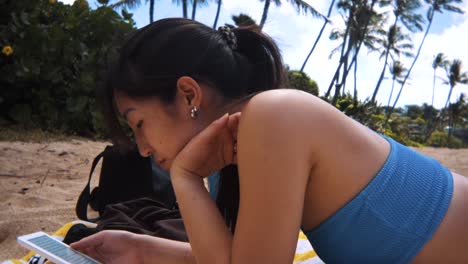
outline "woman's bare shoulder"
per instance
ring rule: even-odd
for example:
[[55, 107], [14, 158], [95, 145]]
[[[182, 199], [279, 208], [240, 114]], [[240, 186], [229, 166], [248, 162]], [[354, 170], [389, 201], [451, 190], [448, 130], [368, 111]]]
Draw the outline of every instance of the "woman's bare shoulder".
[[278, 89], [276, 90], [271, 90], [260, 93], [251, 98], [242, 111], [242, 115], [244, 119], [253, 119], [257, 125], [260, 120], [264, 124], [270, 124], [280, 126], [291, 126], [297, 129], [308, 130], [312, 129], [316, 130], [329, 129], [326, 127], [335, 125], [348, 119], [344, 114], [321, 99], [311, 94], [299, 90], [291, 89]]
[[252, 98], [243, 109], [239, 125], [239, 140], [246, 145], [256, 144], [260, 137], [263, 141], [272, 143], [264, 148], [265, 152], [283, 151], [288, 148], [294, 146], [294, 151], [298, 155], [303, 155], [309, 157], [311, 162], [317, 158], [318, 152], [322, 148], [326, 147], [322, 135], [329, 133], [330, 128], [330, 124], [341, 118], [341, 113], [319, 98], [307, 93], [301, 91], [290, 89], [283, 89], [264, 92], [257, 95]]
[[[262, 92], [251, 98], [244, 108], [243, 113], [251, 114], [255, 113], [257, 114], [262, 113], [274, 116], [278, 116], [285, 115], [291, 118], [307, 115], [310, 117], [316, 113], [322, 113], [327, 112], [337, 114], [337, 110], [321, 99], [309, 93], [294, 89], [276, 89]], [[300, 115], [291, 116], [292, 113]]]
[[[247, 104], [242, 112], [241, 125], [244, 120], [244, 127], [263, 126], [266, 131], [274, 132], [279, 137], [287, 135], [289, 141], [298, 141], [305, 147], [320, 151], [328, 152], [338, 147], [343, 150], [347, 149], [350, 153], [357, 145], [363, 148], [368, 148], [378, 141], [378, 145], [382, 145], [384, 140], [368, 128], [348, 117], [330, 104], [315, 96], [298, 90], [290, 89], [280, 89], [263, 92], [253, 97]], [[336, 154], [328, 153], [331, 157]]]

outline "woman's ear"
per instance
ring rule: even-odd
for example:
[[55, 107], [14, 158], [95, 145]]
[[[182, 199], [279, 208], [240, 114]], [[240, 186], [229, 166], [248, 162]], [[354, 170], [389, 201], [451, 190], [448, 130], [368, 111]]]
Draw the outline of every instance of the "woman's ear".
[[195, 106], [199, 108], [201, 104], [202, 100], [202, 90], [200, 86], [197, 81], [192, 78], [188, 76], [181, 76], [177, 81], [177, 97], [183, 101], [183, 104], [191, 108]]

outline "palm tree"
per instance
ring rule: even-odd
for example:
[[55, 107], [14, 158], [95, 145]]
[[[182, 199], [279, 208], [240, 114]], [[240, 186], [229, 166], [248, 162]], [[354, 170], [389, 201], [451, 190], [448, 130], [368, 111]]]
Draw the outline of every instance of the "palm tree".
[[208, 4], [208, 1], [206, 0], [192, 0], [192, 14], [191, 19], [194, 20], [195, 20], [196, 13], [197, 7], [198, 6], [202, 6]]
[[374, 103], [381, 84], [384, 78], [385, 72], [387, 67], [389, 55], [395, 62], [394, 54], [399, 57], [401, 53], [402, 54], [410, 58], [413, 55], [407, 50], [413, 48], [413, 46], [410, 42], [398, 43], [410, 39], [407, 35], [401, 33], [400, 27], [395, 24], [392, 25], [387, 33], [387, 37], [382, 42], [385, 49], [381, 54], [381, 58], [385, 56], [384, 65], [382, 71], [373, 93], [371, 100]]
[[[428, 25], [427, 25], [425, 33], [417, 51], [412, 63], [401, 85], [401, 91], [405, 84], [408, 79], [415, 64], [419, 57], [422, 47], [429, 32], [436, 12], [443, 13], [444, 10], [461, 14], [465, 12], [459, 7], [455, 5], [463, 3], [463, 0], [426, 0], [424, 1], [430, 5], [427, 14]], [[393, 107], [391, 108], [395, 107], [397, 100], [398, 102], [399, 97], [398, 96]]]
[[[296, 8], [299, 13], [301, 10], [305, 13], [309, 12], [314, 16], [318, 17], [322, 17], [328, 20], [328, 18], [323, 15], [314, 8], [302, 0], [286, 0], [289, 2]], [[265, 3], [259, 27], [262, 29], [267, 19], [267, 17], [270, 5], [272, 1], [270, 0], [260, 0], [260, 1]], [[281, 0], [273, 0], [273, 2], [276, 6], [280, 6], [282, 4]]]
[[[343, 91], [347, 78], [348, 74], [354, 64], [354, 71], [357, 72], [357, 57], [361, 48], [363, 43], [370, 51], [374, 51], [378, 50], [374, 46], [375, 41], [376, 43], [377, 38], [375, 38], [374, 33], [379, 31], [381, 26], [382, 21], [384, 21], [384, 16], [375, 12], [374, 7], [378, 0], [371, 0], [370, 6], [367, 2], [364, 3], [362, 11], [357, 13], [360, 14], [356, 16], [356, 21], [362, 21], [355, 24], [360, 28], [358, 32], [362, 32], [357, 42], [353, 48], [353, 55], [348, 67], [346, 67], [342, 70], [344, 71], [341, 83], [335, 86], [339, 89], [343, 85]], [[338, 74], [335, 82], [338, 82], [339, 76]], [[381, 5], [385, 4], [385, 1], [381, 1]], [[348, 64], [348, 59], [346, 59], [346, 64]]]
[[[304, 62], [300, 70], [302, 73], [311, 55], [315, 49], [321, 37], [326, 26], [329, 22], [328, 20], [324, 20], [324, 23], [313, 45]], [[329, 9], [327, 15], [327, 17], [330, 17], [335, 1], [336, 0], [332, 0], [331, 5], [330, 3]]]
[[220, 9], [221, 11], [222, 0], [217, 0], [217, 10], [213, 26], [214, 29], [216, 29], [218, 20], [219, 19]]
[[[341, 89], [345, 84], [347, 76], [354, 63], [360, 48], [363, 43], [369, 50], [374, 51], [376, 50], [375, 45], [377, 38], [375, 34], [381, 27], [383, 20], [383, 15], [378, 13], [374, 10], [374, 6], [377, 1], [376, 0], [372, 0], [370, 4], [366, 1], [358, 0], [349, 1], [345, 0], [340, 0], [337, 5], [339, 9], [343, 10], [348, 14], [346, 18], [346, 26], [345, 30], [333, 30], [330, 36], [330, 39], [342, 39], [342, 43], [332, 51], [332, 55], [336, 52], [341, 49], [340, 59], [336, 70], [325, 96], [328, 97], [333, 87], [335, 87], [335, 94], [332, 102], [334, 102], [339, 94]], [[353, 60], [349, 64], [349, 58], [353, 52]], [[340, 83], [340, 73], [343, 66], [343, 74]]]
[[392, 86], [388, 102], [387, 107], [388, 109], [390, 106], [395, 84], [395, 82], [401, 83], [403, 75], [405, 72], [407, 70], [401, 62], [397, 60], [391, 65], [390, 66], [390, 71], [392, 75]]
[[451, 137], [457, 125], [457, 124], [461, 124], [464, 122], [463, 115], [467, 110], [468, 112], [468, 108], [466, 104], [466, 99], [464, 94], [462, 93], [459, 98], [455, 103], [451, 103], [449, 106], [449, 123], [448, 138], [448, 142], [452, 141], [451, 140]]
[[466, 72], [462, 73], [462, 61], [458, 59], [454, 59], [450, 64], [450, 66], [447, 72], [447, 80], [444, 81], [444, 84], [446, 84], [450, 85], [450, 87], [446, 103], [444, 108], [447, 108], [450, 101], [451, 97], [454, 87], [458, 84], [468, 84], [468, 72]]
[[435, 86], [436, 76], [436, 72], [438, 68], [445, 68], [445, 67], [447, 63], [446, 59], [443, 53], [438, 53], [435, 57], [433, 63], [432, 62], [433, 74], [433, 89], [431, 105], [432, 107], [434, 104]]
[[[137, 8], [141, 3], [141, 0], [120, 0], [109, 6], [112, 8], [117, 8], [122, 7], [126, 8], [131, 9]], [[150, 22], [151, 24], [154, 20], [154, 12], [155, 0], [146, 0], [146, 2], [149, 2], [149, 14]]]
[[[386, 127], [388, 123], [392, 113], [394, 109], [392, 107], [390, 110], [390, 105], [393, 94], [395, 82], [400, 83], [402, 82], [402, 78], [407, 70], [404, 66], [400, 61], [394, 61], [394, 62], [390, 67], [390, 71], [392, 75], [392, 86], [386, 110], [387, 111], [386, 116], [385, 122], [383, 127]], [[399, 92], [400, 94], [401, 92], [401, 88]]]
[[419, 32], [423, 30], [424, 19], [422, 15], [419, 14], [418, 10], [421, 6], [421, 0], [394, 0], [389, 2], [393, 9], [393, 13], [395, 18], [394, 25], [398, 24], [400, 21], [403, 25], [403, 26], [411, 32]]
[[[387, 2], [393, 7], [394, 23], [390, 26], [389, 31], [385, 34], [387, 38], [383, 41], [384, 51], [381, 57], [385, 56], [384, 66], [370, 102], [375, 102], [376, 96], [382, 81], [383, 81], [389, 55], [391, 56], [392, 51], [399, 54], [399, 50], [396, 46], [398, 41], [402, 41], [408, 39], [406, 35], [401, 34], [401, 31], [398, 25], [399, 21], [411, 32], [421, 31], [424, 20], [422, 16], [415, 11], [421, 6], [420, 0], [395, 0]], [[409, 49], [413, 48], [412, 44], [407, 43], [400, 45], [400, 48]], [[403, 52], [402, 53], [407, 56], [411, 54]]]
[[[450, 87], [445, 105], [436, 121], [436, 125], [434, 125], [432, 129], [426, 134], [426, 141], [428, 140], [434, 131], [438, 124], [440, 124], [444, 120], [454, 88], [458, 84], [468, 84], [468, 72], [462, 73], [462, 61], [457, 59], [456, 59], [449, 63], [449, 68], [446, 68], [447, 78], [443, 83], [450, 86]], [[449, 134], [450, 136], [450, 129]]]

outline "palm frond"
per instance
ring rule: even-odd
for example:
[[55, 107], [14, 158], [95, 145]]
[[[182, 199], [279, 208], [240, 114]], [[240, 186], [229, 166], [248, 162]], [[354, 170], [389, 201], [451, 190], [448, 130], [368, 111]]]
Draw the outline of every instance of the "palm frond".
[[304, 1], [300, 0], [288, 0], [288, 2], [289, 2], [296, 8], [297, 12], [299, 12], [303, 11], [305, 13], [303, 14], [312, 13], [310, 14], [316, 17], [320, 17], [327, 21], [328, 22], [330, 22], [329, 18]]
[[342, 44], [340, 44], [340, 45], [332, 50], [329, 56], [329, 59], [331, 59], [333, 55], [341, 50], [342, 46]]
[[444, 53], [438, 53], [434, 59], [432, 66], [434, 69], [439, 67], [443, 67], [446, 62], [445, 56]]
[[410, 52], [403, 51], [402, 53], [405, 57], [410, 58], [414, 57], [414, 54]]
[[447, 4], [445, 5], [443, 5], [443, 9], [447, 10], [448, 11], [457, 13], [462, 14], [464, 14], [464, 10], [463, 10], [460, 8], [456, 6]]
[[141, 3], [141, 1], [139, 0], [120, 0], [116, 2], [110, 5], [108, 5], [112, 8], [119, 8], [124, 7], [129, 9], [133, 9], [138, 7]]

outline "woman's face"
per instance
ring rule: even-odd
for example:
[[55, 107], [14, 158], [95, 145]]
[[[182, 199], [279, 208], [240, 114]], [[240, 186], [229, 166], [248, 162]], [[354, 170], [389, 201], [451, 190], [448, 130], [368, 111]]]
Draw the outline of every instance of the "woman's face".
[[[217, 115], [214, 111], [217, 102], [213, 102], [213, 96], [209, 96], [209, 92], [204, 89], [204, 97], [202, 101], [201, 98], [202, 89], [198, 85], [194, 85], [198, 87], [190, 87], [184, 86], [182, 90], [177, 90], [175, 101], [169, 105], [162, 102], [157, 97], [139, 98], [133, 98], [121, 93], [117, 92], [115, 96], [116, 105], [120, 114], [127, 122], [133, 131], [134, 135], [140, 154], [145, 157], [149, 156], [153, 156], [155, 162], [163, 169], [169, 170], [172, 163], [176, 156], [193, 137], [214, 120]], [[194, 120], [189, 114], [195, 104], [200, 110], [199, 114]], [[192, 91], [191, 88], [198, 89], [198, 91]]]

